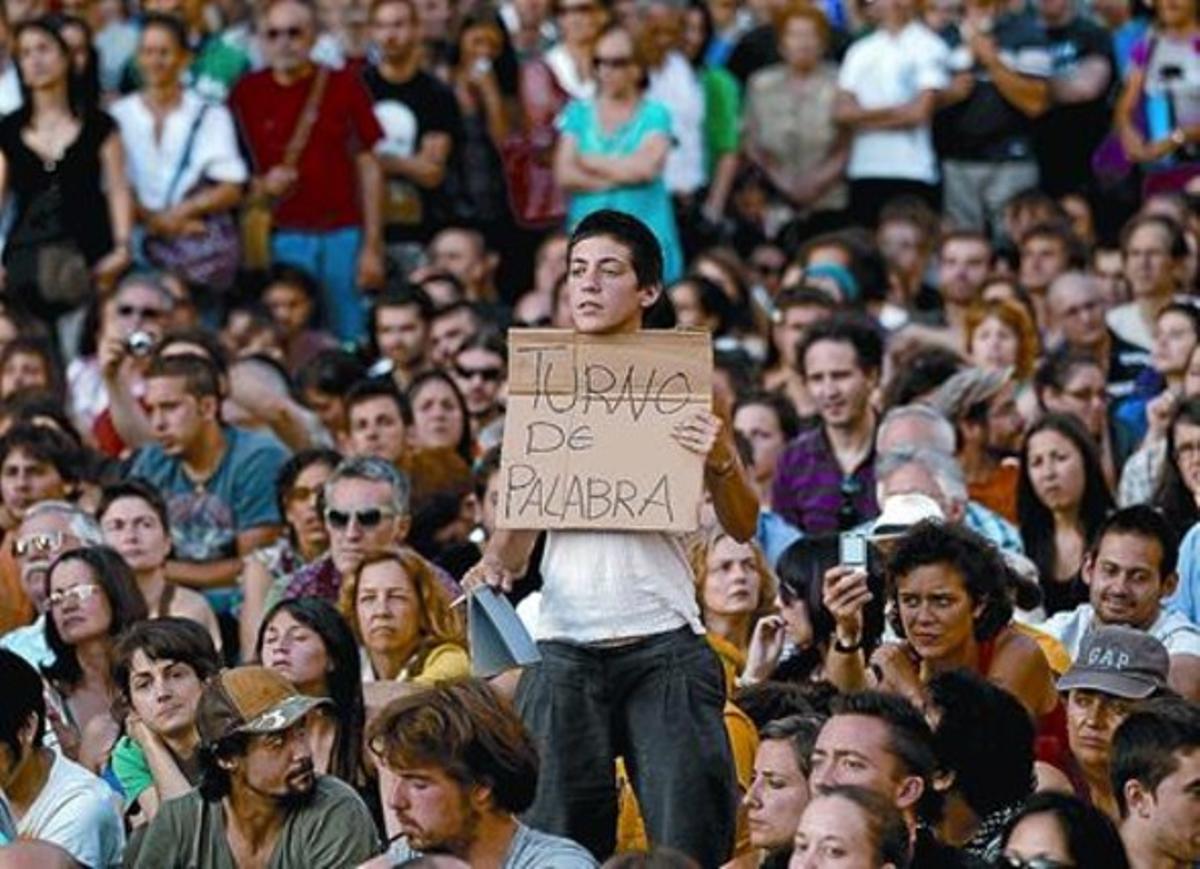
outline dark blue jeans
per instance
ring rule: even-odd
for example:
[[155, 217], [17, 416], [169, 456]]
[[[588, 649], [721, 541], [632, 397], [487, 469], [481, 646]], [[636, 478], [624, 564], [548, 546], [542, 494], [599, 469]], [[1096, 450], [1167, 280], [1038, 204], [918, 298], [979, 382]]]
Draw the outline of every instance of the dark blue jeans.
[[616, 757], [623, 757], [639, 803], [650, 843], [686, 852], [706, 867], [718, 867], [730, 857], [734, 838], [737, 802], [736, 780], [723, 715], [725, 699], [724, 675], [716, 655], [704, 639], [686, 628], [615, 648], [591, 647], [559, 642], [541, 642], [542, 663], [524, 672], [515, 698], [522, 717], [538, 743], [541, 759], [537, 797], [524, 818], [532, 827], [574, 839], [603, 861], [615, 848], [618, 804], [614, 768]]

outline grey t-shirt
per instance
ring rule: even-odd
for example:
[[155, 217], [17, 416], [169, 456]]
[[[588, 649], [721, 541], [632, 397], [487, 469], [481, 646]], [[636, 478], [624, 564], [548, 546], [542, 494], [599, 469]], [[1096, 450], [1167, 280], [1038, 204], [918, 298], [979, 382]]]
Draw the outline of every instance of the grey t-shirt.
[[[268, 865], [268, 869], [342, 869], [360, 864], [380, 852], [381, 848], [374, 823], [367, 807], [352, 788], [332, 776], [319, 776], [311, 802], [289, 814]], [[165, 803], [147, 831], [132, 869], [237, 869], [226, 835], [221, 803], [205, 801], [196, 789]]]
[[[544, 833], [519, 823], [501, 869], [596, 869], [598, 863], [587, 850], [570, 840]], [[399, 839], [390, 848], [389, 855], [396, 864], [422, 855], [410, 848], [404, 839]]]

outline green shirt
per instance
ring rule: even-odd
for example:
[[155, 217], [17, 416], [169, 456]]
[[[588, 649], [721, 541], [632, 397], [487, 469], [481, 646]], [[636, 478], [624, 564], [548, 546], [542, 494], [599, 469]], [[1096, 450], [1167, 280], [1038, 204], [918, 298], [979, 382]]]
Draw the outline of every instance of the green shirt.
[[741, 118], [740, 93], [736, 79], [725, 68], [704, 68], [700, 75], [705, 97], [705, 136], [708, 178], [712, 179], [716, 162], [726, 154], [735, 153], [739, 147]]
[[[311, 801], [289, 814], [268, 864], [268, 869], [340, 869], [361, 864], [382, 850], [368, 807], [348, 785], [331, 776], [319, 776]], [[164, 804], [148, 829], [132, 869], [237, 869], [226, 835], [221, 801], [210, 802], [203, 799], [197, 789]]]
[[111, 754], [111, 767], [121, 786], [128, 803], [134, 802], [149, 787], [153, 786], [154, 782], [145, 754], [139, 745], [127, 736], [122, 736], [117, 742]]

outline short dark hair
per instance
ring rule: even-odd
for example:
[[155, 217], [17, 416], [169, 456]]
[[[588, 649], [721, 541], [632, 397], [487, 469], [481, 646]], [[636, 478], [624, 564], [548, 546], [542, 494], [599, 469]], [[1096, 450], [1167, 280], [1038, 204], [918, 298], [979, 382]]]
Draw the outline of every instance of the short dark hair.
[[152, 27], [158, 27], [166, 31], [176, 43], [178, 48], [189, 53], [191, 50], [185, 27], [181, 20], [176, 16], [158, 12], [146, 12], [141, 17], [141, 33]]
[[137, 498], [147, 503], [158, 517], [167, 536], [171, 535], [171, 527], [168, 508], [165, 500], [159, 489], [144, 479], [135, 477], [119, 481], [104, 488], [95, 512], [96, 520], [101, 520], [113, 503], [121, 498]]
[[1020, 244], [1022, 248], [1030, 241], [1036, 238], [1043, 238], [1052, 239], [1060, 244], [1066, 256], [1069, 268], [1074, 269], [1081, 269], [1087, 266], [1087, 253], [1083, 244], [1074, 233], [1070, 225], [1064, 221], [1043, 221], [1035, 224], [1031, 227], [1021, 236]]
[[145, 656], [154, 661], [170, 660], [190, 666], [200, 681], [205, 681], [221, 669], [221, 660], [208, 631], [192, 619], [167, 616], [138, 622], [129, 627], [117, 640], [112, 668], [112, 678], [128, 703], [131, 695], [129, 683], [132, 671], [132, 657], [138, 651], [142, 651]]
[[4, 462], [13, 451], [20, 450], [37, 461], [52, 465], [66, 483], [79, 481], [83, 457], [81, 451], [65, 434], [50, 428], [29, 423], [17, 423], [0, 438], [0, 465]]
[[[924, 520], [911, 528], [899, 541], [888, 563], [888, 593], [894, 608], [898, 610], [898, 578], [927, 565], [945, 565], [956, 571], [962, 578], [967, 593], [972, 602], [983, 607], [981, 615], [974, 620], [973, 634], [978, 641], [990, 639], [1012, 620], [1013, 606], [1009, 593], [1010, 575], [999, 550], [984, 538], [969, 529], [945, 525], [935, 520]], [[891, 622], [900, 636], [904, 638], [904, 630], [897, 611]]]
[[791, 400], [779, 392], [772, 392], [763, 390], [746, 394], [738, 398], [733, 409], [733, 416], [741, 409], [748, 406], [761, 406], [769, 408], [775, 415], [785, 440], [790, 442], [800, 432], [800, 419]]
[[283, 285], [299, 289], [311, 302], [316, 303], [320, 295], [320, 285], [311, 272], [304, 268], [293, 263], [284, 262], [272, 264], [267, 273], [263, 285], [263, 295], [272, 285]]
[[766, 723], [759, 731], [759, 741], [773, 740], [784, 741], [792, 748], [797, 766], [806, 778], [811, 775], [811, 755], [824, 718], [816, 715], [793, 715]]
[[446, 680], [426, 690], [397, 699], [384, 708], [368, 730], [368, 746], [383, 762], [401, 764], [429, 764], [440, 768], [463, 786], [484, 785], [490, 787], [496, 807], [516, 815], [531, 806], [537, 787], [539, 762], [534, 740], [511, 705], [478, 679]]
[[157, 356], [153, 358], [146, 376], [147, 380], [155, 378], [179, 378], [184, 380], [186, 392], [198, 399], [211, 397], [219, 400], [222, 396], [219, 370], [208, 358], [195, 355], [181, 355]]
[[838, 305], [826, 291], [813, 286], [800, 283], [788, 286], [782, 289], [773, 301], [777, 315], [781, 315], [788, 310], [794, 307], [817, 307], [829, 312], [837, 311]]
[[457, 350], [455, 356], [467, 350], [482, 350], [499, 356], [505, 369], [507, 369], [508, 361], [508, 347], [506, 339], [502, 333], [493, 329], [486, 329], [477, 332], [468, 338]]
[[404, 393], [399, 390], [391, 378], [369, 378], [361, 380], [351, 386], [345, 394], [344, 404], [347, 423], [354, 407], [369, 400], [377, 398], [388, 398], [394, 402], [402, 420], [406, 426], [411, 426], [413, 422], [411, 405]]
[[1127, 781], [1136, 780], [1151, 791], [1156, 790], [1163, 780], [1176, 771], [1179, 765], [1177, 754], [1192, 752], [1200, 747], [1200, 705], [1181, 698], [1166, 697], [1145, 701], [1117, 728], [1113, 738], [1110, 771], [1112, 788], [1122, 819], [1128, 816], [1128, 810], [1124, 790]]
[[378, 325], [378, 312], [386, 308], [400, 308], [415, 307], [420, 319], [428, 325], [434, 314], [434, 306], [426, 292], [419, 287], [403, 285], [389, 289], [374, 300], [370, 315], [370, 328], [369, 333], [373, 341]]
[[873, 865], [891, 865], [899, 869], [908, 869], [910, 862], [910, 829], [894, 803], [881, 794], [862, 786], [844, 784], [831, 786], [823, 791], [821, 796], [828, 798], [833, 797], [844, 799], [853, 804], [864, 813], [873, 849]]
[[1006, 825], [1002, 841], [1006, 844], [1017, 825], [1027, 817], [1044, 814], [1053, 816], [1066, 842], [1073, 865], [1101, 869], [1129, 869], [1128, 859], [1118, 829], [1104, 813], [1074, 796], [1052, 791], [1041, 791], [1030, 796], [1021, 809]]
[[1135, 232], [1145, 226], [1155, 226], [1167, 234], [1169, 256], [1175, 260], [1182, 259], [1188, 255], [1188, 247], [1183, 228], [1174, 220], [1164, 215], [1152, 214], [1136, 216], [1126, 223], [1120, 233], [1120, 250], [1124, 254]]
[[1176, 571], [1180, 538], [1160, 510], [1145, 504], [1137, 504], [1118, 509], [1107, 515], [1098, 526], [1092, 539], [1089, 556], [1093, 558], [1097, 555], [1104, 537], [1109, 534], [1126, 534], [1149, 538], [1158, 541], [1162, 553], [1159, 566], [1160, 579], [1164, 579]]
[[983, 817], [998, 809], [1019, 804], [1029, 795], [1034, 777], [1034, 727], [1028, 712], [1012, 694], [970, 671], [959, 669], [938, 674], [930, 680], [928, 687], [932, 702], [941, 714], [934, 732], [934, 746], [942, 772], [954, 772], [953, 790], [958, 791], [977, 816]]
[[581, 221], [570, 236], [567, 254], [569, 260], [575, 246], [586, 239], [599, 236], [609, 237], [627, 249], [631, 256], [633, 268], [640, 287], [660, 287], [663, 283], [663, 255], [660, 243], [655, 235], [641, 220], [626, 213], [610, 209], [601, 209], [590, 214]]
[[1103, 366], [1099, 359], [1089, 353], [1072, 349], [1065, 344], [1045, 355], [1036, 369], [1034, 377], [1034, 387], [1040, 407], [1045, 410], [1044, 394], [1047, 389], [1053, 389], [1060, 392], [1065, 390], [1067, 382], [1078, 368], [1093, 367], [1103, 371]]
[[45, 732], [46, 712], [43, 681], [31, 664], [13, 652], [6, 649], [0, 649], [0, 682], [5, 688], [5, 700], [0, 705], [0, 742], [9, 747], [15, 763], [20, 757], [21, 753], [18, 735], [21, 729], [25, 727], [30, 714], [35, 714], [37, 719], [33, 741], [35, 747], [40, 746]]
[[854, 349], [859, 368], [867, 372], [878, 372], [881, 368], [883, 357], [883, 341], [878, 331], [858, 318], [843, 315], [833, 317], [814, 323], [806, 330], [797, 347], [796, 363], [801, 375], [805, 374], [805, 358], [808, 351], [817, 343], [824, 341], [848, 344]]
[[926, 783], [926, 790], [931, 790], [931, 781], [937, 769], [937, 759], [934, 747], [934, 736], [924, 716], [910, 701], [900, 695], [874, 690], [841, 695], [834, 699], [831, 711], [834, 716], [860, 716], [879, 720], [886, 726], [889, 734], [889, 751], [898, 759], [906, 774], [919, 777]]
[[300, 368], [296, 375], [297, 389], [302, 393], [310, 389], [332, 395], [342, 395], [354, 384], [366, 376], [367, 368], [355, 354], [339, 349], [328, 349], [317, 354]]
[[[229, 356], [215, 331], [201, 326], [189, 326], [169, 330], [163, 337], [154, 352], [154, 358], [163, 356], [165, 350], [172, 345], [183, 344], [191, 344], [203, 349], [203, 356], [215, 367], [219, 379], [223, 379], [227, 376], [229, 367]], [[186, 354], [165, 354], [169, 355], [188, 355]], [[201, 354], [190, 354], [197, 357]]]
[[[107, 546], [90, 546], [61, 553], [51, 564], [46, 575], [47, 590], [54, 572], [62, 565], [72, 561], [80, 561], [89, 566], [95, 582], [102, 590], [112, 611], [108, 635], [118, 637], [126, 628], [149, 617], [147, 606], [131, 569], [115, 550]], [[70, 690], [77, 686], [83, 675], [74, 647], [63, 641], [52, 613], [46, 617], [45, 630], [47, 644], [54, 655], [54, 662], [42, 670], [48, 680]]]

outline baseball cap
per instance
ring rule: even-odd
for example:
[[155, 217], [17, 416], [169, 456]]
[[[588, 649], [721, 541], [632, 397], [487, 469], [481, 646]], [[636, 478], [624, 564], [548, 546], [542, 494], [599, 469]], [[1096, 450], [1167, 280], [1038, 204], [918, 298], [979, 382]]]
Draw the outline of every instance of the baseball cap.
[[316, 707], [331, 702], [326, 698], [313, 697], [300, 694], [285, 677], [273, 670], [259, 666], [244, 666], [221, 671], [206, 683], [197, 707], [196, 724], [202, 743], [210, 745], [237, 733], [256, 734], [274, 733], [288, 729]]
[[902, 535], [912, 526], [926, 519], [944, 521], [944, 514], [939, 504], [927, 495], [916, 493], [903, 493], [893, 495], [885, 499], [881, 512], [871, 527], [871, 537], [878, 539]]
[[1093, 629], [1084, 637], [1080, 650], [1071, 667], [1058, 681], [1058, 690], [1085, 689], [1129, 699], [1145, 699], [1157, 691], [1167, 687], [1167, 678], [1170, 664], [1168, 652], [1158, 640], [1143, 631], [1125, 626], [1107, 626]]

